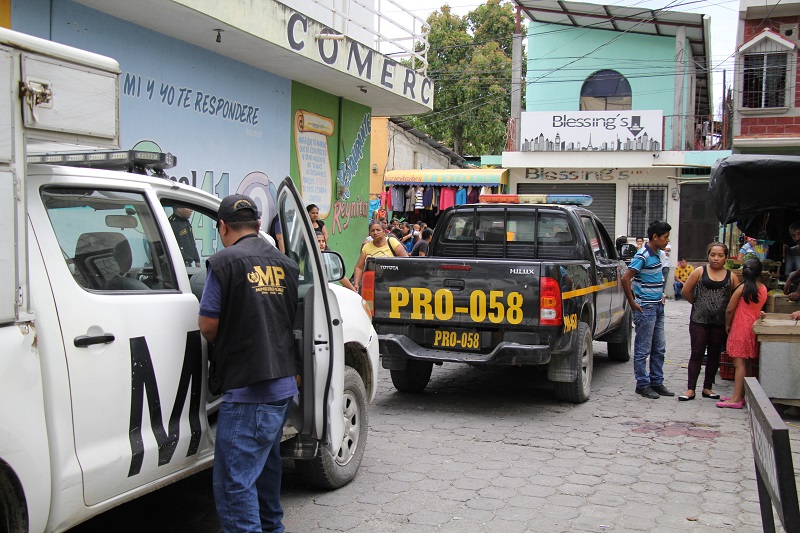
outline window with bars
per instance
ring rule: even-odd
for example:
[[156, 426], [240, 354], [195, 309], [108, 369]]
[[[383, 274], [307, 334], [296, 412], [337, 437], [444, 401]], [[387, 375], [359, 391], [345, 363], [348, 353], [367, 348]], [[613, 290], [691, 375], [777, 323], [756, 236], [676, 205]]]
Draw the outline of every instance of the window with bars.
[[760, 53], [748, 54], [744, 56], [744, 68], [742, 102], [743, 107], [750, 108], [762, 108], [785, 107], [785, 102], [788, 54], [784, 52], [773, 52], [771, 53]]
[[628, 235], [634, 237], [642, 237], [647, 240], [647, 228], [651, 222], [659, 220], [665, 220], [667, 187], [663, 186], [633, 186], [629, 189], [630, 199], [630, 209], [629, 218]]

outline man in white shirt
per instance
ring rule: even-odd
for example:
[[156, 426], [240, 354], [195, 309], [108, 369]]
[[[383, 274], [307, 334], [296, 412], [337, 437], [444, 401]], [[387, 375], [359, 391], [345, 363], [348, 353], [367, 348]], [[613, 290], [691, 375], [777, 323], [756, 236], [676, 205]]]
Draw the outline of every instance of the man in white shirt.
[[664, 291], [666, 286], [666, 281], [667, 281], [670, 268], [670, 260], [671, 244], [667, 244], [666, 248], [660, 250], [660, 258], [662, 266], [662, 271], [664, 279]]

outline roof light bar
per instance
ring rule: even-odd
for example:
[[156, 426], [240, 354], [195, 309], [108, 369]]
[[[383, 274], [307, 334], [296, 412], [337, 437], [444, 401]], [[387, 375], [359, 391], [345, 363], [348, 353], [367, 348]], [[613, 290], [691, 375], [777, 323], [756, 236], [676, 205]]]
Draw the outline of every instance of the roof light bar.
[[566, 205], [589, 206], [593, 200], [590, 195], [574, 194], [483, 194], [479, 196], [480, 203], [499, 203], [522, 204], [549, 204]]
[[170, 153], [156, 152], [148, 152], [136, 150], [121, 150], [117, 151], [70, 152], [58, 153], [36, 154], [27, 157], [27, 162], [31, 164], [40, 163], [117, 170], [133, 171], [137, 169], [145, 169], [158, 172], [175, 167], [178, 159]]

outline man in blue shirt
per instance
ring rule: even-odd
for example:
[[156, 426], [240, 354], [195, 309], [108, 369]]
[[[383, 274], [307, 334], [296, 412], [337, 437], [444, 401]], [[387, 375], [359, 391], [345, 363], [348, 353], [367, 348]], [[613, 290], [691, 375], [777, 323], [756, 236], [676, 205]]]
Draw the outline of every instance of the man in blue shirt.
[[744, 236], [744, 245], [740, 248], [739, 253], [741, 257], [747, 254], [756, 254], [755, 246], [757, 245], [757, 239], [749, 236]]
[[[633, 258], [622, 279], [623, 288], [632, 310], [636, 333], [634, 344], [634, 371], [636, 379], [636, 393], [646, 398], [656, 399], [662, 396], [675, 396], [663, 384], [663, 368], [666, 345], [664, 330], [664, 276], [659, 252], [665, 249], [669, 242], [671, 227], [667, 222], [655, 221], [648, 226], [647, 234], [649, 239]], [[650, 361], [650, 369], [648, 374], [647, 367], [648, 356]]]

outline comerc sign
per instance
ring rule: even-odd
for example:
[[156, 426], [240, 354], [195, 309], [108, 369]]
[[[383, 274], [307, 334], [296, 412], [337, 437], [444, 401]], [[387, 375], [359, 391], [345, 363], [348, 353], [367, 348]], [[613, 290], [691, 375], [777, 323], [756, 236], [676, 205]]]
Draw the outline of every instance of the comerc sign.
[[362, 79], [366, 82], [432, 108], [433, 104], [433, 82], [427, 77], [365, 46], [302, 14], [282, 6], [278, 10], [278, 17], [284, 28], [285, 46], [304, 57]]

